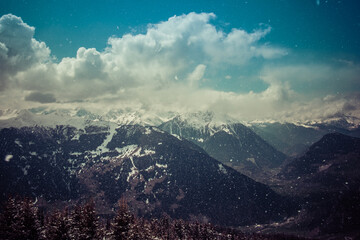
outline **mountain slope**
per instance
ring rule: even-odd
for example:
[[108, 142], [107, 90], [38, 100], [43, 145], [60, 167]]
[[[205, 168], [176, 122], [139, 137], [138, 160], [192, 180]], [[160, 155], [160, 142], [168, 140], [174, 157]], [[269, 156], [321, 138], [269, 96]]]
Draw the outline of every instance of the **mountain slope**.
[[255, 123], [250, 126], [252, 130], [266, 141], [280, 151], [290, 156], [296, 156], [304, 153], [310, 145], [321, 139], [321, 137], [327, 132], [321, 131], [315, 127], [309, 127], [301, 126], [290, 123]]
[[331, 174], [333, 169], [335, 175], [345, 175], [340, 173], [346, 172], [346, 176], [349, 177], [349, 171], [355, 170], [352, 168], [348, 168], [347, 165], [359, 165], [360, 161], [356, 158], [360, 156], [360, 139], [358, 138], [348, 136], [338, 133], [332, 133], [326, 135], [310, 147], [308, 151], [301, 157], [296, 159], [283, 168], [282, 175], [288, 178], [309, 175], [313, 177], [318, 174], [324, 174], [322, 173]]
[[93, 197], [103, 214], [112, 214], [112, 210], [120, 198], [126, 198], [130, 207], [138, 211], [138, 215], [158, 217], [165, 213], [175, 218], [193, 219], [234, 226], [276, 220], [284, 217], [293, 210], [289, 201], [272, 191], [268, 186], [258, 183], [213, 159], [197, 146], [185, 140], [181, 140], [154, 127], [142, 127], [137, 125], [116, 127], [112, 124], [103, 126], [87, 124], [82, 130], [69, 126], [58, 126], [56, 128], [42, 127], [5, 128], [0, 131], [0, 172], [2, 199], [8, 194], [19, 193], [36, 197], [45, 201], [73, 201]]
[[360, 199], [360, 178], [358, 171], [360, 168], [360, 139], [348, 136], [338, 133], [326, 134], [322, 139], [321, 139], [310, 147], [306, 154], [296, 159], [284, 167], [279, 176], [284, 181], [283, 185], [284, 191], [303, 198], [303, 212], [298, 220], [297, 227], [300, 226], [316, 230], [319, 233], [326, 233], [331, 234], [352, 232], [357, 231], [360, 224], [360, 207], [359, 203]]
[[320, 123], [309, 123], [305, 125], [302, 125], [290, 123], [280, 123], [276, 122], [270, 123], [251, 123], [249, 127], [251, 129], [262, 138], [277, 149], [289, 156], [297, 157], [305, 153], [311, 145], [320, 140], [325, 134], [337, 132], [351, 136], [360, 137], [359, 131], [359, 127], [354, 124], [351, 124], [344, 120], [342, 124], [338, 122]]
[[163, 130], [191, 141], [204, 149], [209, 155], [222, 162], [250, 176], [255, 177], [269, 169], [277, 167], [283, 162], [286, 156], [271, 146], [257, 135], [251, 130], [242, 124], [234, 122], [218, 122], [214, 121], [214, 116], [208, 113], [203, 115], [178, 116], [167, 122], [159, 126]]

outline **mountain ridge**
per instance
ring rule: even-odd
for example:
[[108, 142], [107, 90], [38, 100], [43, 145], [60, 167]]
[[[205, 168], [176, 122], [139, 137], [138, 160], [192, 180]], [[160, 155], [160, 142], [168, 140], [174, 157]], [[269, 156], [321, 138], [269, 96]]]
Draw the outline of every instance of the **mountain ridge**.
[[0, 162], [2, 189], [2, 199], [7, 194], [21, 193], [40, 198], [44, 201], [74, 201], [92, 196], [104, 214], [112, 214], [111, 210], [120, 198], [126, 198], [130, 207], [136, 209], [140, 216], [160, 217], [164, 212], [174, 218], [181, 218], [234, 226], [281, 219], [293, 212], [291, 201], [277, 194], [268, 187], [245, 176], [213, 159], [197, 146], [188, 141], [179, 139], [155, 127], [145, 127], [138, 125], [123, 125], [111, 130], [110, 126], [87, 126], [83, 129], [66, 126], [57, 126], [56, 128], [42, 127], [5, 128], [0, 130], [1, 143]]

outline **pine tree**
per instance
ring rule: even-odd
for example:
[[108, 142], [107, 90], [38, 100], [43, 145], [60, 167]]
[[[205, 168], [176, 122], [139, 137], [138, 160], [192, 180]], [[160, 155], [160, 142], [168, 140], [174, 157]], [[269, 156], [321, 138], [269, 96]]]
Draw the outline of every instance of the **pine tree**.
[[10, 197], [4, 205], [2, 214], [0, 216], [0, 227], [1, 225], [0, 232], [0, 239], [14, 239], [13, 233], [17, 232], [18, 218], [18, 209], [15, 198]]
[[92, 239], [96, 239], [98, 235], [98, 217], [96, 216], [95, 205], [94, 201], [90, 200], [89, 202], [84, 205], [82, 209], [81, 221], [80, 232], [81, 230], [80, 238], [78, 239], [85, 240]]
[[38, 211], [29, 198], [25, 198], [22, 202], [21, 207], [21, 216], [23, 231], [25, 238], [23, 239], [27, 239], [32, 240], [30, 239], [38, 240], [40, 237], [40, 225], [39, 221], [37, 217], [38, 216], [37, 211]]
[[185, 238], [185, 234], [184, 221], [182, 220], [177, 220], [174, 225], [174, 227], [175, 233], [178, 239], [183, 239]]
[[166, 239], [169, 240], [171, 235], [171, 227], [170, 220], [167, 216], [163, 216], [160, 220], [161, 232], [161, 237], [162, 239]]
[[69, 234], [71, 239], [79, 239], [81, 234], [81, 230], [82, 214], [82, 206], [80, 205], [76, 205], [72, 211], [69, 217], [69, 224], [71, 225]]
[[46, 227], [46, 237], [47, 239], [60, 240], [71, 240], [70, 233], [71, 224], [69, 220], [69, 215], [67, 209], [66, 210], [62, 212], [58, 211], [54, 212], [48, 219]]
[[115, 217], [112, 228], [113, 228], [113, 233], [114, 239], [118, 240], [129, 239], [130, 235], [130, 231], [134, 222], [134, 217], [129, 211], [127, 205], [124, 200], [120, 200], [118, 206], [119, 204], [119, 208]]
[[9, 198], [7, 202], [5, 203], [4, 210], [0, 217], [1, 230], [0, 231], [0, 238], [12, 240], [13, 239], [24, 239], [35, 240], [41, 239], [41, 228], [40, 223], [38, 219], [38, 214], [37, 209], [31, 201], [31, 200], [27, 198], [22, 200], [18, 198]]

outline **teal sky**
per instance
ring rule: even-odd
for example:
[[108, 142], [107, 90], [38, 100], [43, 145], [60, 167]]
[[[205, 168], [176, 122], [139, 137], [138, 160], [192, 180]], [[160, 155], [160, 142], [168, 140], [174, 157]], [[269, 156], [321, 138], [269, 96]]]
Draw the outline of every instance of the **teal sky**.
[[274, 30], [263, 40], [295, 50], [299, 50], [314, 54], [324, 54], [324, 58], [334, 54], [338, 56], [354, 59], [358, 59], [360, 55], [360, 2], [355, 0], [297, 0], [293, 1], [281, 0], [254, 0], [250, 1], [232, 0], [219, 1], [209, 0], [194, 1], [190, 0], [178, 1], [165, 1], [161, 0], [149, 1], [143, 0], [133, 1], [111, 0], [98, 1], [84, 0], [34, 0], [30, 1], [22, 0], [0, 1], [0, 15], [10, 13], [19, 16], [28, 24], [36, 27], [35, 38], [45, 42], [50, 48], [53, 54], [59, 58], [74, 56], [79, 47], [93, 47], [99, 50], [105, 49], [108, 38], [113, 35], [121, 37], [124, 33], [140, 33], [145, 31], [147, 24], [165, 21], [171, 16], [185, 14], [192, 12], [214, 12], [218, 18], [212, 22], [218, 27], [227, 32], [234, 28], [239, 28], [249, 31], [258, 28], [260, 24], [268, 24]]
[[[48, 53], [41, 47], [43, 55], [48, 57], [39, 58], [37, 54], [35, 63], [20, 62], [25, 66], [18, 69], [5, 61], [1, 76], [1, 91], [17, 90], [27, 104], [37, 102], [42, 103], [93, 102], [113, 101], [117, 104], [123, 103], [122, 94], [140, 95], [140, 88], [152, 86], [155, 95], [165, 94], [157, 92], [166, 88], [183, 89], [176, 84], [182, 84], [184, 93], [179, 93], [178, 100], [189, 92], [205, 94], [204, 91], [215, 91], [217, 101], [199, 104], [198, 108], [222, 109], [220, 102], [239, 109], [238, 101], [253, 102], [268, 96], [277, 101], [273, 110], [285, 111], [284, 104], [291, 108], [297, 102], [314, 100], [305, 104], [310, 106], [320, 99], [335, 97], [352, 106], [358, 104], [360, 88], [359, 71], [360, 51], [360, 2], [355, 0], [256, 0], [238, 1], [232, 0], [216, 1], [212, 0], [186, 1], [127, 1], [105, 0], [101, 1], [77, 0], [13, 0], [0, 2], [0, 16], [11, 14], [21, 18], [22, 22], [34, 28], [31, 33], [37, 42], [43, 42], [52, 53]], [[207, 42], [206, 38], [213, 39], [210, 35], [197, 35], [189, 24], [182, 34], [182, 38], [201, 39], [203, 46], [175, 51], [183, 42], [176, 42], [174, 46], [168, 47], [163, 55], [141, 55], [141, 49], [147, 48], [149, 39], [159, 43], [164, 40], [164, 35], [177, 36], [175, 30], [159, 30], [174, 16], [188, 16], [181, 18], [173, 25], [174, 29], [189, 20], [199, 25], [199, 30], [214, 27], [213, 36], [220, 34], [215, 42]], [[98, 84], [92, 96], [96, 96], [96, 100], [81, 91], [67, 94], [56, 92], [50, 88], [51, 84], [59, 84], [61, 90], [63, 86], [76, 82], [71, 88], [83, 88], [82, 81], [90, 71], [93, 82], [84, 82], [85, 86]], [[123, 63], [125, 67], [115, 80], [115, 71], [109, 70], [111, 66]], [[12, 49], [22, 45], [11, 46], [2, 37], [9, 58]], [[234, 30], [244, 32], [230, 42], [230, 37]], [[142, 106], [149, 101], [142, 97], [133, 99]], [[197, 17], [188, 13], [209, 14], [197, 22]], [[94, 66], [86, 70], [82, 58]], [[153, 103], [168, 102], [167, 98], [158, 98]], [[140, 43], [136, 38], [147, 35], [148, 39]], [[131, 53], [130, 60], [121, 60], [119, 54], [124, 57]], [[251, 40], [252, 33], [262, 35], [258, 38]], [[127, 34], [132, 37], [127, 43], [123, 37]], [[155, 36], [148, 34], [152, 28], [156, 30]], [[88, 49], [80, 56], [78, 49]], [[18, 59], [35, 59], [35, 57], [26, 56]], [[115, 46], [126, 47], [126, 53]], [[117, 39], [116, 44], [107, 42], [111, 39]], [[69, 67], [69, 73], [64, 73], [65, 66]], [[97, 59], [100, 67], [94, 69]], [[184, 85], [188, 84], [192, 88], [185, 89]], [[43, 97], [49, 101], [36, 100]], [[188, 32], [195, 36], [187, 36]], [[95, 47], [96, 51], [88, 50]], [[163, 54], [165, 48], [160, 48]], [[134, 52], [130, 51], [133, 46]]]

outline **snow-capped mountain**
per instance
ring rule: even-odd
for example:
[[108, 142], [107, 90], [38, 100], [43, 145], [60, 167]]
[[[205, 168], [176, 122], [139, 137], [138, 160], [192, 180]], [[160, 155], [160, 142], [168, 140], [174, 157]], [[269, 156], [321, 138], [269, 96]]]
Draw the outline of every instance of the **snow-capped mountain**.
[[104, 115], [103, 118], [104, 120], [114, 122], [120, 125], [136, 125], [134, 124], [145, 126], [157, 126], [168, 120], [172, 118], [177, 114], [173, 112], [166, 112], [156, 113], [147, 111], [143, 111], [139, 110], [137, 111], [125, 110], [119, 109], [121, 110], [111, 110]]
[[139, 110], [134, 111], [125, 109], [112, 110], [98, 114], [82, 108], [70, 109], [56, 109], [42, 108], [38, 108], [19, 110], [12, 110], [10, 109], [0, 110], [0, 127], [10, 127], [33, 126], [37, 125], [42, 126], [53, 126], [64, 124], [78, 127], [86, 122], [112, 122], [121, 125], [136, 125], [134, 124], [145, 126], [157, 126], [175, 116], [174, 112], [157, 113], [147, 112]]
[[242, 124], [233, 120], [226, 120], [218, 119], [211, 113], [199, 113], [195, 114], [180, 115], [167, 122], [158, 127], [176, 136], [179, 136], [192, 142], [203, 148], [209, 155], [222, 162], [233, 167], [243, 173], [255, 177], [259, 174], [264, 172], [268, 169], [278, 167], [285, 160], [286, 156], [271, 146], [249, 128]]
[[265, 222], [284, 218], [294, 209], [288, 200], [277, 194], [268, 187], [243, 175], [212, 158], [196, 145], [186, 140], [181, 140], [157, 128], [137, 125], [118, 126], [112, 123], [100, 124], [96, 121], [86, 123], [82, 128], [60, 125], [53, 127], [30, 126], [19, 128], [4, 128], [0, 130], [0, 175], [2, 199], [8, 194], [20, 194], [32, 196], [44, 201], [74, 201], [84, 198], [93, 197], [103, 214], [111, 214], [113, 208], [120, 198], [125, 198], [132, 209], [136, 209], [139, 215], [160, 217], [164, 212], [174, 218], [181, 218], [236, 226], [238, 225]]
[[79, 116], [73, 116], [67, 111], [54, 111], [45, 113], [37, 114], [31, 111], [27, 110], [20, 110], [7, 115], [3, 115], [0, 119], [0, 129], [3, 128], [16, 127], [14, 128], [29, 127], [39, 126], [46, 127], [50, 127], [54, 128], [59, 125], [65, 125], [75, 127], [81, 129], [90, 124], [103, 126], [104, 125], [108, 125], [109, 123], [102, 121], [96, 118], [83, 117]]

